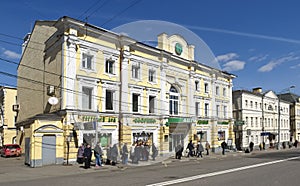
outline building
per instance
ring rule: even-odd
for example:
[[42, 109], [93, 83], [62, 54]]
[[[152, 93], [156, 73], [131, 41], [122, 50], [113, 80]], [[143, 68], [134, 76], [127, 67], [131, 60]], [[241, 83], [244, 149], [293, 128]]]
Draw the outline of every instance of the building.
[[1, 86], [0, 89], [0, 146], [2, 146], [5, 144], [12, 144], [16, 143], [16, 130], [15, 123], [19, 108], [19, 106], [17, 103], [17, 89], [13, 87], [7, 87]]
[[[244, 90], [237, 90], [233, 91], [233, 117], [235, 120], [235, 140], [237, 149], [243, 150], [249, 147], [249, 143], [252, 141], [257, 148], [261, 143], [266, 149], [267, 147], [274, 148], [278, 143], [278, 141], [287, 143], [290, 139], [290, 128], [289, 109], [290, 103], [286, 101], [280, 99], [273, 91], [269, 91], [263, 92], [261, 88], [256, 88], [252, 91]], [[280, 104], [281, 111], [278, 110]]]
[[[51, 160], [43, 160], [43, 147], [38, 149], [34, 146], [45, 138], [58, 148], [53, 148], [53, 152], [60, 152], [63, 145], [63, 157], [75, 160], [78, 144], [88, 143], [94, 146], [97, 141], [105, 147], [118, 143], [120, 145], [124, 143], [131, 144], [136, 142], [150, 144], [155, 143], [158, 147], [161, 155], [173, 152], [176, 146], [180, 143], [186, 146], [189, 141], [209, 141], [214, 151], [219, 150], [221, 141], [225, 140], [234, 145], [232, 114], [232, 80], [236, 76], [207, 66], [194, 60], [194, 46], [186, 42], [184, 38], [179, 35], [168, 35], [164, 32], [158, 36], [158, 46], [154, 47], [137, 41], [131, 38], [67, 17], [63, 17], [55, 21], [37, 21], [31, 33], [25, 37], [22, 59], [18, 68], [18, 88], [18, 97], [21, 109], [19, 113], [17, 126], [20, 133], [26, 133], [17, 139], [21, 142], [27, 137], [30, 162], [39, 162], [31, 164], [39, 166]], [[58, 163], [61, 159], [61, 153], [56, 153], [57, 159], [51, 163]], [[37, 158], [32, 157], [35, 152]]]
[[296, 140], [300, 141], [300, 96], [297, 95], [292, 93], [286, 93], [284, 94], [280, 94], [281, 99], [289, 102], [293, 104], [290, 105], [290, 123], [291, 137], [291, 141], [295, 141]]

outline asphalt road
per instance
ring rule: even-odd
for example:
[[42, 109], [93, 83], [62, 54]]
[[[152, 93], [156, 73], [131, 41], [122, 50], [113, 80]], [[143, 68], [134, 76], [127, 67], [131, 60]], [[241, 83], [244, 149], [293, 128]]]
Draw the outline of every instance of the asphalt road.
[[[5, 182], [5, 185], [10, 186], [20, 185], [24, 186], [41, 185], [45, 186], [60, 185], [68, 186], [99, 185], [123, 186], [142, 185], [210, 185], [228, 185], [232, 186], [239, 185], [247, 186], [258, 185], [268, 185], [272, 186], [281, 185], [299, 185], [300, 157], [300, 149], [290, 149], [286, 150], [278, 151], [277, 150], [262, 152], [254, 152], [250, 154], [223, 156], [215, 156], [205, 157], [202, 159], [198, 158], [186, 158], [180, 161], [173, 159], [152, 165], [135, 167], [122, 167], [103, 170], [80, 170], [76, 172], [76, 167], [68, 170], [75, 170], [75, 172], [62, 172], [58, 175], [49, 175], [49, 173], [41, 174], [34, 173], [35, 169], [33, 170], [31, 179], [18, 179]], [[47, 169], [39, 168], [40, 172]], [[54, 166], [52, 171], [56, 171]], [[0, 180], [2, 178], [0, 173]], [[0, 161], [0, 167], [2, 162]], [[26, 168], [30, 170], [31, 168]]]

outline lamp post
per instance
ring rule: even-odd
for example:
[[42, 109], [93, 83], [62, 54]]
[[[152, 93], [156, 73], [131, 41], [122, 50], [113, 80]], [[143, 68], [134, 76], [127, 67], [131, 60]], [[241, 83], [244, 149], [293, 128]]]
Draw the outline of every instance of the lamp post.
[[[280, 94], [279, 92], [278, 103], [278, 139], [277, 150], [280, 150], [280, 135], [281, 125], [280, 127], [281, 123], [280, 121], [281, 117], [281, 110], [280, 106], [281, 98], [281, 94], [282, 92], [286, 90], [286, 89], [282, 90], [281, 92]], [[290, 93], [290, 91], [291, 88], [295, 88], [295, 86], [291, 86], [288, 88], [287, 89]]]

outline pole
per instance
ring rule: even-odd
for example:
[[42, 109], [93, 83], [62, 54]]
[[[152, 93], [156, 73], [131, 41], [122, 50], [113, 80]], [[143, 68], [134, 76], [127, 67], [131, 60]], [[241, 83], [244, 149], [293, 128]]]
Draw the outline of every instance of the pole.
[[281, 126], [280, 117], [281, 119], [280, 114], [281, 114], [280, 111], [281, 110], [280, 107], [280, 96], [282, 95], [279, 95], [278, 104], [278, 140], [277, 149], [280, 150], [280, 124]]

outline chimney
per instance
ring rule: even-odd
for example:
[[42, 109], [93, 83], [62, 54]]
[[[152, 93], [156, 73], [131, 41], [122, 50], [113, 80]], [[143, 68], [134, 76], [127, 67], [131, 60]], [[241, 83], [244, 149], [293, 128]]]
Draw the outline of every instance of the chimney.
[[260, 87], [256, 87], [258, 88], [253, 88], [253, 93], [262, 93], [262, 88]]

